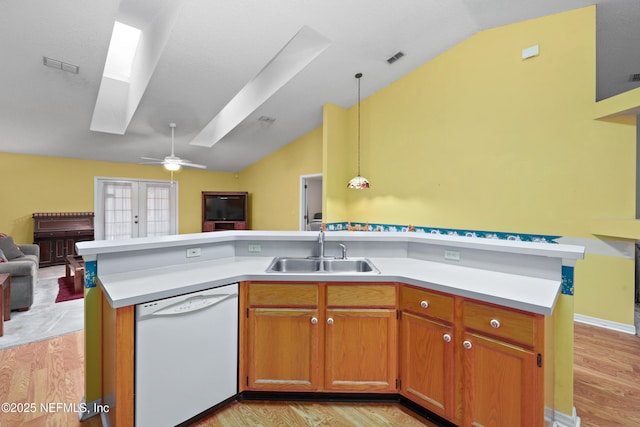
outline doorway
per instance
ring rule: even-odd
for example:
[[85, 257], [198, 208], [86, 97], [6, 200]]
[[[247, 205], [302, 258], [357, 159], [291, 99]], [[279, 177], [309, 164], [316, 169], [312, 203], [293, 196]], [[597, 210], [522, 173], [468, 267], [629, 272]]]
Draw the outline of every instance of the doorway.
[[323, 181], [322, 174], [315, 174], [311, 175], [305, 175], [300, 177], [300, 231], [319, 231], [323, 221], [322, 204], [322, 189]]
[[147, 181], [128, 179], [101, 178], [95, 177], [94, 205], [95, 211], [94, 231], [96, 240], [116, 240], [140, 237], [147, 237], [177, 234], [177, 181]]

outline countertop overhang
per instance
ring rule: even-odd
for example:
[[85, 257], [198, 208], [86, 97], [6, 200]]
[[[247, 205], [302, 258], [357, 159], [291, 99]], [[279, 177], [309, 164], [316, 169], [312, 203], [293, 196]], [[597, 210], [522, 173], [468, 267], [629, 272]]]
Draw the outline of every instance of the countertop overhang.
[[[175, 264], [146, 268], [142, 264], [128, 271], [101, 275], [98, 266], [98, 282], [111, 306], [117, 308], [134, 305], [242, 281], [265, 281], [287, 283], [313, 282], [380, 283], [403, 283], [544, 315], [551, 315], [560, 292], [562, 283], [559, 265], [583, 258], [585, 249], [579, 246], [422, 234], [418, 233], [326, 232], [326, 242], [364, 242], [366, 247], [378, 246], [375, 253], [381, 255], [386, 243], [420, 245], [484, 251], [490, 256], [499, 258], [512, 254], [535, 258], [540, 257], [555, 259], [554, 267], [558, 273], [539, 275], [497, 271], [471, 266], [400, 256], [367, 256], [381, 273], [266, 273], [267, 268], [274, 256], [237, 255], [199, 261], [177, 259]], [[77, 243], [78, 253], [85, 257], [100, 260], [100, 255], [120, 254], [132, 259], [153, 250], [172, 248], [182, 251], [185, 247], [215, 245], [243, 242], [256, 242], [307, 243], [311, 249], [317, 237], [317, 232], [269, 232], [243, 231], [181, 235], [120, 241], [96, 241]]]

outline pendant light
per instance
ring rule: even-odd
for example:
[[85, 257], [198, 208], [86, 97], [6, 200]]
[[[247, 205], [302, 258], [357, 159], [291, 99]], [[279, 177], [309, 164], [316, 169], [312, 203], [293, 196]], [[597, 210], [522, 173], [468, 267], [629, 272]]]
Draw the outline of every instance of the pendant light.
[[358, 82], [358, 93], [357, 116], [357, 131], [358, 153], [358, 159], [357, 175], [349, 181], [347, 188], [354, 189], [366, 189], [370, 188], [369, 180], [360, 175], [360, 134], [360, 127], [361, 129], [360, 120], [360, 109], [361, 105], [360, 98], [360, 80], [363, 75], [362, 73], [358, 73], [354, 75]]

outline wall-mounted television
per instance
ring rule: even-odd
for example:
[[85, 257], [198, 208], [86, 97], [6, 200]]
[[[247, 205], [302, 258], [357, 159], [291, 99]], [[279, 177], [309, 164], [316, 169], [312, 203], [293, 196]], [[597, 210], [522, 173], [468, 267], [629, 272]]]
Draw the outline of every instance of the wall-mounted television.
[[247, 222], [247, 193], [213, 192], [203, 192], [203, 220], [216, 222], [221, 221], [236, 221]]

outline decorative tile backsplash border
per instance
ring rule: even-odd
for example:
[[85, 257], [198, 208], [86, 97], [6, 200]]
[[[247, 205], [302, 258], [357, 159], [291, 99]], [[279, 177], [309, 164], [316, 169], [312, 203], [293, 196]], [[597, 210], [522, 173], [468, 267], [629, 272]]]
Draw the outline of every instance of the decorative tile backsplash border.
[[[389, 232], [410, 232], [459, 236], [481, 238], [520, 241], [559, 244], [556, 240], [562, 236], [539, 235], [537, 234], [515, 233], [472, 230], [428, 227], [407, 225], [347, 222], [326, 223], [326, 231], [366, 231]], [[567, 295], [574, 295], [573, 267], [562, 266], [562, 284], [561, 293]]]
[[331, 231], [348, 231], [346, 230], [361, 231], [396, 232], [412, 232], [470, 237], [522, 241], [537, 242], [557, 244], [555, 240], [562, 236], [555, 236], [532, 234], [499, 232], [458, 229], [429, 227], [406, 225], [347, 222], [326, 223], [326, 230]]

